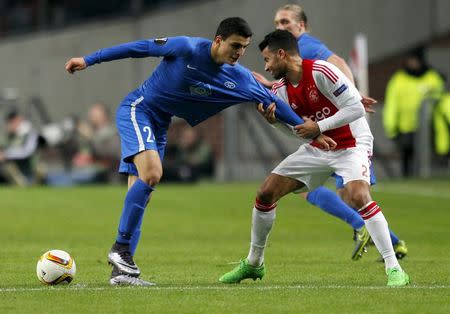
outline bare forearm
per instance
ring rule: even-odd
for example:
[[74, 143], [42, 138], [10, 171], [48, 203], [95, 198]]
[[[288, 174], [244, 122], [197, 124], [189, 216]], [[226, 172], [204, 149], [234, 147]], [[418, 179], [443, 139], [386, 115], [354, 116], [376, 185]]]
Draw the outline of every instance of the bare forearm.
[[349, 80], [354, 84], [355, 84], [353, 75], [350, 68], [345, 61], [345, 60], [338, 56], [334, 54], [327, 59], [327, 61], [331, 63], [340, 69]]

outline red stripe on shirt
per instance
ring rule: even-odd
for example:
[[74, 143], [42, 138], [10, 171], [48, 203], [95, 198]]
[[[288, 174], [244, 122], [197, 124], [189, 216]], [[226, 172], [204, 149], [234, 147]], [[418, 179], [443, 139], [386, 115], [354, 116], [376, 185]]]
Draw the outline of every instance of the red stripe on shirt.
[[314, 67], [319, 68], [321, 68], [325, 70], [333, 77], [337, 80], [338, 80], [339, 76], [334, 73], [332, 69], [331, 69], [327, 66], [323, 64], [314, 63], [313, 65], [313, 69]]
[[324, 66], [319, 66], [313, 65], [313, 71], [318, 71], [322, 73], [327, 76], [328, 79], [334, 84], [337, 82], [338, 78], [330, 69]]
[[335, 81], [328, 73], [321, 69], [312, 69], [314, 70], [322, 73], [334, 84], [336, 83], [336, 79]]
[[283, 78], [281, 81], [277, 82], [276, 81], [273, 85], [273, 87], [277, 87], [277, 88], [282, 86], [286, 84], [285, 80]]
[[272, 93], [276, 94], [277, 93], [277, 89], [279, 89], [281, 87], [286, 85], [286, 83], [283, 78], [283, 80], [282, 81], [275, 83], [272, 85], [272, 90], [271, 88]]

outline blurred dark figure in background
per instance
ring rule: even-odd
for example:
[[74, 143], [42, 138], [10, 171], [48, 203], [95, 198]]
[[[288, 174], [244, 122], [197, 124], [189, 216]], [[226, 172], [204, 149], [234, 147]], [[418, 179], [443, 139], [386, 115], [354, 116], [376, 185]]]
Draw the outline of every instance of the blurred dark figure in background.
[[67, 185], [93, 183], [119, 182], [120, 178], [117, 170], [120, 160], [119, 161], [120, 141], [115, 126], [112, 124], [109, 110], [103, 103], [95, 103], [89, 109], [87, 122], [74, 119], [75, 126], [71, 136], [64, 144], [64, 152], [66, 159], [70, 160], [70, 164], [63, 173], [59, 172], [49, 174], [47, 180], [49, 185]]
[[117, 171], [120, 161], [120, 140], [115, 127], [111, 120], [111, 115], [109, 110], [104, 103], [95, 103], [90, 109], [88, 115], [88, 126], [91, 128], [80, 129], [81, 133], [86, 136], [94, 163], [104, 172], [105, 178], [108, 182], [118, 181], [119, 175]]
[[36, 152], [38, 145], [38, 133], [30, 121], [23, 119], [25, 118], [16, 111], [11, 111], [6, 117], [6, 124], [7, 136], [5, 148], [0, 151], [0, 173], [3, 181], [16, 184], [21, 186], [25, 186], [33, 183], [36, 175]]
[[412, 176], [414, 169], [413, 159], [414, 157], [414, 140], [420, 121], [420, 110], [421, 106], [425, 100], [430, 98], [437, 99], [441, 97], [444, 87], [444, 81], [438, 72], [428, 66], [425, 60], [424, 47], [420, 47], [408, 53], [405, 59], [403, 68], [394, 73], [387, 86], [386, 91], [383, 119], [384, 126], [387, 137], [395, 140], [397, 147], [401, 154], [402, 168], [402, 175], [405, 177]]
[[70, 121], [70, 128], [67, 129], [64, 135], [62, 140], [59, 144], [59, 148], [65, 169], [69, 171], [78, 166], [83, 166], [84, 163], [89, 164], [92, 162], [91, 154], [88, 143], [84, 136], [80, 132], [80, 128], [84, 128], [87, 123], [83, 121], [76, 115], [73, 114], [68, 117], [64, 119], [60, 125], [64, 125], [65, 121]]
[[202, 178], [209, 178], [213, 176], [214, 172], [214, 158], [211, 146], [199, 136], [196, 130], [186, 125], [178, 132], [175, 140], [167, 147], [165, 160], [163, 165], [164, 181], [185, 182], [194, 182]]

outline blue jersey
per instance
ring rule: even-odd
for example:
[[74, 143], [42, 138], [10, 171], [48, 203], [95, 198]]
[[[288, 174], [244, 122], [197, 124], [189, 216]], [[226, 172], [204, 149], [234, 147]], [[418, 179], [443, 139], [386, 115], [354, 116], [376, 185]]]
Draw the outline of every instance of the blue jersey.
[[214, 62], [211, 56], [212, 41], [201, 38], [181, 37], [176, 37], [142, 40], [99, 50], [85, 57], [86, 64], [90, 66], [97, 63], [130, 57], [137, 58], [151, 56], [164, 58], [152, 74], [133, 94], [139, 94], [144, 97], [141, 106], [145, 106], [151, 112], [158, 111], [170, 116], [174, 115], [183, 118], [192, 126], [197, 124], [230, 106], [241, 103], [248, 102], [269, 104], [275, 102], [277, 107], [276, 116], [281, 120], [291, 125], [302, 124], [303, 120], [294, 113], [289, 106], [262, 86], [253, 76], [248, 69], [239, 64], [233, 66], [226, 64], [220, 65]]
[[327, 60], [330, 56], [334, 54], [328, 47], [319, 40], [308, 33], [304, 33], [297, 39], [300, 55], [302, 59], [319, 60]]

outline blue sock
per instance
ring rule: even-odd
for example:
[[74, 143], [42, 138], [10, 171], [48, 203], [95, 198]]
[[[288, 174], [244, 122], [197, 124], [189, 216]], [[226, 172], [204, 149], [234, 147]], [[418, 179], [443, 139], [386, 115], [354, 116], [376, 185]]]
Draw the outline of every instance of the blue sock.
[[[138, 223], [137, 227], [133, 234], [131, 238], [130, 247], [130, 252], [132, 256], [134, 256], [138, 243], [140, 239], [141, 233], [141, 228], [143, 220], [143, 216], [142, 216]], [[150, 197], [149, 198], [147, 204], [149, 203]]]
[[143, 217], [143, 215], [140, 220], [136, 229], [132, 235], [130, 245], [130, 252], [132, 256], [134, 256], [138, 243], [140, 239], [141, 233], [141, 228]]
[[124, 205], [119, 225], [118, 234], [116, 240], [118, 243], [125, 244], [130, 244], [132, 236], [136, 230], [140, 227], [144, 213], [150, 194], [154, 189], [139, 178], [131, 187], [128, 191], [125, 198]]
[[308, 193], [307, 197], [307, 201], [312, 204], [320, 208], [326, 212], [334, 216], [339, 218], [352, 226], [353, 229], [359, 229], [364, 225], [364, 221], [356, 211], [350, 207], [334, 192], [323, 186], [320, 187]]
[[396, 245], [399, 241], [399, 238], [398, 237], [393, 231], [389, 229], [391, 239], [392, 245]]

